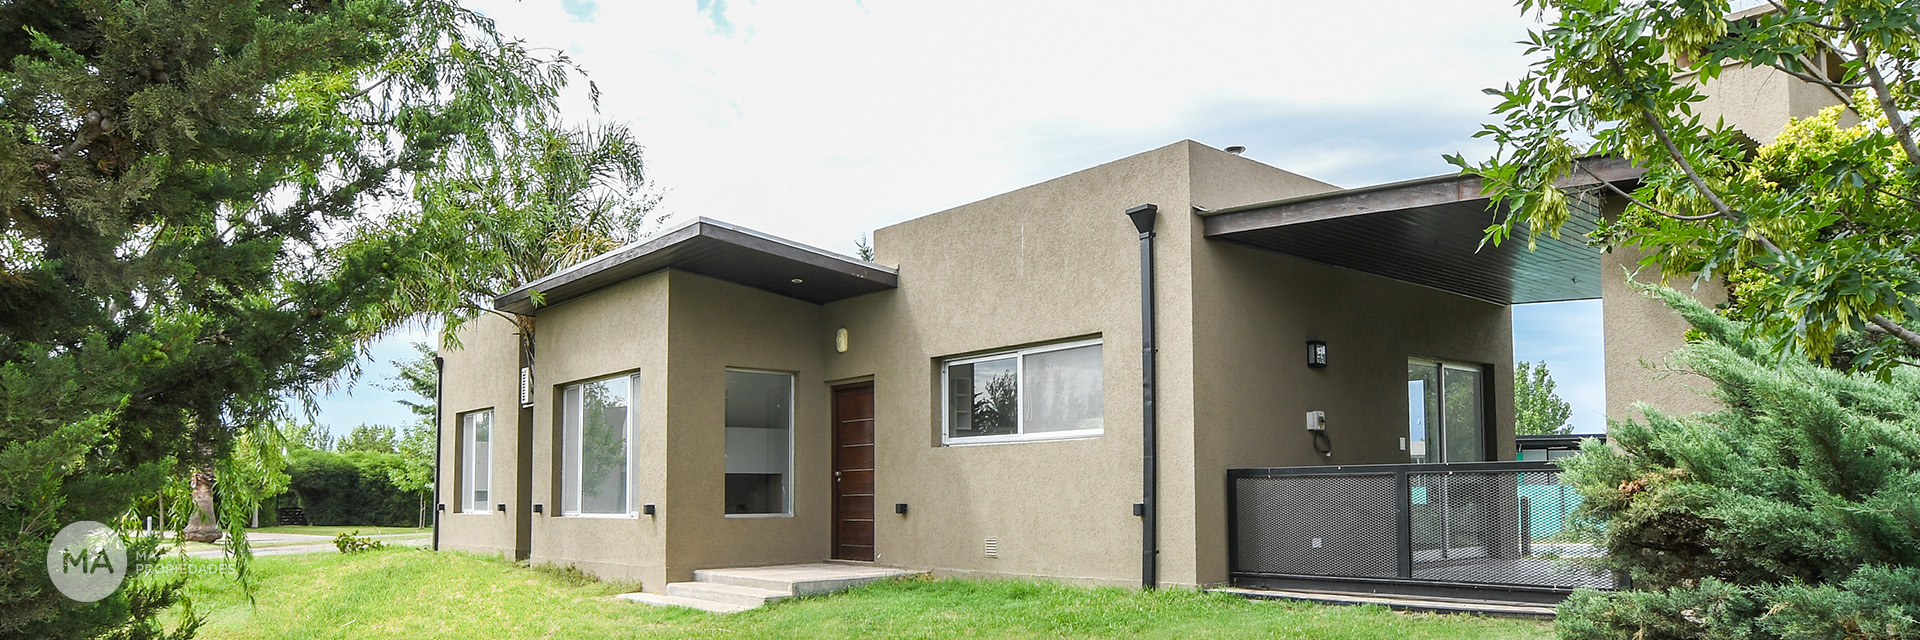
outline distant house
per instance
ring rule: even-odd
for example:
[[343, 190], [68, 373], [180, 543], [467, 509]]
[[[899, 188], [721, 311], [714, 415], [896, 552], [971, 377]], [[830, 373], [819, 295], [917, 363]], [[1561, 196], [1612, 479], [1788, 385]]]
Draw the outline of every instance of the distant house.
[[[1679, 318], [1624, 288], [1621, 273], [1635, 256], [1600, 253], [1572, 232], [1529, 253], [1520, 242], [1474, 251], [1490, 215], [1476, 179], [1453, 175], [1347, 190], [1187, 140], [878, 230], [870, 263], [705, 218], [585, 262], [497, 298], [497, 310], [534, 317], [538, 340], [529, 363], [511, 322], [485, 316], [467, 325], [444, 357], [438, 548], [497, 553], [640, 582], [652, 592], [699, 569], [843, 560], [975, 576], [1035, 576], [1094, 583], [1192, 585], [1322, 576], [1386, 585], [1417, 581], [1523, 584], [1512, 575], [1475, 573], [1497, 563], [1529, 571], [1575, 550], [1518, 524], [1547, 512], [1548, 463], [1514, 461], [1511, 304], [1601, 298], [1605, 308], [1609, 414], [1626, 415], [1634, 399], [1693, 409], [1705, 398], [1643, 367], [1682, 340]], [[1774, 104], [1817, 105], [1806, 88], [1772, 72], [1730, 69], [1721, 81], [1743, 93], [1701, 107], [1763, 122]], [[1153, 204], [1154, 447], [1144, 441], [1142, 235], [1125, 212]], [[1630, 188], [1640, 172], [1618, 161], [1593, 161], [1597, 176]], [[1576, 233], [1622, 207], [1601, 197], [1571, 225]], [[1149, 456], [1157, 476], [1150, 507], [1144, 490]]]

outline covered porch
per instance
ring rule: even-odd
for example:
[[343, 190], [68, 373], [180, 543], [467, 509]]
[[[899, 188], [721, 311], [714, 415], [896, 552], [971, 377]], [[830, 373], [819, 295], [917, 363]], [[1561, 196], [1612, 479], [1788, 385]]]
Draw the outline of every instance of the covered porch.
[[[1320, 427], [1347, 446], [1350, 455], [1301, 466], [1296, 458], [1277, 461], [1281, 466], [1230, 465], [1225, 483], [1228, 579], [1237, 586], [1411, 594], [1553, 603], [1577, 588], [1614, 588], [1615, 577], [1581, 564], [1600, 552], [1566, 531], [1566, 515], [1578, 501], [1549, 461], [1517, 461], [1511, 427], [1496, 430], [1495, 407], [1503, 407], [1511, 421], [1512, 389], [1499, 380], [1511, 362], [1427, 356], [1407, 347], [1368, 343], [1369, 357], [1365, 379], [1385, 383], [1386, 367], [1405, 363], [1406, 403], [1398, 421], [1381, 412], [1353, 427]], [[1524, 222], [1502, 246], [1481, 246], [1482, 234], [1496, 217], [1477, 177], [1449, 175], [1203, 212], [1204, 238], [1406, 283], [1506, 309], [1523, 304], [1595, 299], [1602, 297], [1602, 252], [1584, 239], [1606, 213], [1603, 198], [1583, 198], [1558, 239], [1541, 233], [1531, 251]], [[1594, 158], [1560, 186], [1573, 191], [1600, 191], [1608, 183], [1630, 191], [1642, 171], [1616, 159]], [[1307, 430], [1315, 430], [1315, 411], [1308, 411]], [[1398, 336], [1382, 335], [1377, 342], [1392, 343]], [[1315, 433], [1316, 451], [1325, 437]]]

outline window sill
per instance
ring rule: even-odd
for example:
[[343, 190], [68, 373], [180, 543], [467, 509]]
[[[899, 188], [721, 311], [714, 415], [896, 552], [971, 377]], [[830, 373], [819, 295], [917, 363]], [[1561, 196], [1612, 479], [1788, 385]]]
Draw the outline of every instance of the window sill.
[[1104, 430], [1078, 430], [1078, 431], [1002, 436], [984, 436], [953, 438], [943, 438], [943, 446], [954, 447], [1064, 441], [1097, 439], [1103, 435]]
[[735, 519], [753, 519], [776, 518], [790, 518], [795, 516], [791, 513], [768, 513], [766, 514], [724, 514], [724, 518]]
[[613, 520], [638, 520], [638, 514], [576, 514], [563, 514], [557, 517], [568, 519], [590, 519]]
[[458, 511], [453, 515], [468, 516], [490, 516], [495, 512], [489, 511]]

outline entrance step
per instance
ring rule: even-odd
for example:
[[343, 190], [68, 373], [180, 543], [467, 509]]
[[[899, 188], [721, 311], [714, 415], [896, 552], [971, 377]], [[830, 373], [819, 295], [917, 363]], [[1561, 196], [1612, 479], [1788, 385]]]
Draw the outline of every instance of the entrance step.
[[619, 599], [655, 606], [673, 606], [689, 608], [716, 613], [735, 613], [748, 610], [754, 607], [707, 600], [641, 592], [634, 592], [615, 596]]
[[1466, 613], [1506, 617], [1554, 619], [1556, 614], [1554, 606], [1537, 603], [1456, 598], [1447, 598], [1371, 593], [1363, 594], [1339, 592], [1224, 587], [1207, 590], [1211, 592], [1224, 593], [1255, 599], [1293, 600], [1329, 604], [1359, 605], [1370, 604], [1385, 606], [1396, 610], [1437, 613]]
[[786, 598], [830, 593], [882, 580], [923, 574], [923, 572], [867, 565], [817, 563], [811, 564], [695, 570], [693, 581], [668, 583], [664, 594], [633, 593], [618, 596], [626, 600], [661, 606], [681, 606], [721, 613], [743, 611]]
[[694, 581], [667, 584], [666, 594], [670, 596], [721, 602], [740, 605], [750, 608], [758, 607], [773, 601], [793, 597], [791, 592], [729, 584]]

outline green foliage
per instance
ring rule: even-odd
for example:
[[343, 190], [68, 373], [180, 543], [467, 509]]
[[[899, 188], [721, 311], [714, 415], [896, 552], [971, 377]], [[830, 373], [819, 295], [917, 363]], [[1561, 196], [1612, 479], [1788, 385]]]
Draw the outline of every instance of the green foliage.
[[287, 472], [291, 479], [289, 484], [311, 524], [326, 526], [352, 525], [413, 526], [418, 520], [419, 502], [415, 494], [396, 487], [390, 479], [404, 468], [405, 463], [398, 454], [358, 451], [342, 452], [301, 452], [295, 455]]
[[1910, 638], [1920, 635], [1920, 436], [1920, 369], [1896, 366], [1884, 381], [1870, 375], [1837, 371], [1798, 358], [1774, 356], [1766, 345], [1748, 337], [1749, 326], [1722, 318], [1683, 294], [1661, 288], [1656, 294], [1695, 325], [1700, 339], [1675, 352], [1674, 358], [1713, 382], [1725, 410], [1690, 416], [1669, 416], [1643, 404], [1645, 421], [1614, 422], [1607, 447], [1594, 446], [1562, 464], [1583, 498], [1579, 515], [1603, 529], [1608, 565], [1631, 574], [1635, 592], [1579, 594], [1560, 609], [1562, 638]]
[[414, 398], [403, 398], [396, 401], [407, 407], [418, 421], [430, 422], [434, 416], [437, 393], [437, 370], [434, 363], [436, 353], [432, 347], [424, 343], [415, 342], [410, 345], [416, 356], [410, 359], [391, 361], [397, 370], [396, 374], [377, 386], [385, 390], [411, 394]]
[[377, 425], [361, 424], [353, 428], [346, 437], [342, 438], [336, 446], [336, 450], [341, 452], [358, 451], [381, 453], [396, 453], [396, 430], [392, 427]]
[[1517, 435], [1552, 435], [1569, 433], [1573, 425], [1569, 422], [1572, 407], [1556, 393], [1556, 384], [1549, 372], [1545, 362], [1536, 363], [1520, 362], [1515, 364], [1515, 429]]
[[[1507, 207], [1486, 233], [1486, 242], [1500, 243], [1517, 230], [1558, 234], [1573, 210], [1609, 197], [1630, 203], [1617, 220], [1603, 221], [1591, 238], [1605, 245], [1645, 249], [1643, 264], [1670, 278], [1725, 278], [1733, 287], [1732, 315], [1742, 319], [1777, 352], [1798, 352], [1827, 363], [1839, 344], [1854, 341], [1844, 354], [1849, 367], [1883, 373], [1920, 350], [1920, 238], [1920, 148], [1906, 118], [1920, 106], [1915, 70], [1920, 61], [1920, 3], [1781, 0], [1759, 15], [1729, 22], [1726, 0], [1519, 0], [1520, 8], [1552, 16], [1550, 25], [1531, 34], [1525, 44], [1534, 61], [1520, 82], [1487, 92], [1502, 98], [1494, 113], [1504, 118], [1476, 134], [1498, 142], [1496, 157], [1476, 165], [1456, 156], [1448, 160], [1484, 178], [1488, 194]], [[1722, 122], [1705, 122], [1693, 108], [1705, 98], [1699, 84], [1736, 65], [1774, 70], [1826, 88], [1842, 105], [1792, 123], [1765, 147], [1752, 144], [1776, 131], [1737, 131]], [[1586, 176], [1592, 156], [1624, 157], [1647, 171], [1631, 194], [1604, 185], [1571, 192], [1555, 182]]]
[[349, 532], [341, 532], [335, 536], [334, 543], [341, 554], [383, 549], [386, 545], [382, 542], [375, 539], [359, 536], [359, 530]]
[[[466, 244], [468, 224], [457, 210], [412, 205], [401, 196], [436, 177], [449, 163], [482, 164], [499, 157], [509, 133], [540, 129], [573, 72], [565, 58], [541, 58], [496, 33], [492, 23], [445, 0], [95, 2], [47, 0], [0, 3], [0, 328], [0, 532], [0, 555], [10, 567], [29, 566], [61, 524], [80, 519], [117, 521], [142, 497], [159, 495], [169, 476], [214, 465], [235, 450], [238, 435], [278, 417], [285, 395], [313, 390], [350, 368], [360, 344], [422, 309], [392, 303], [443, 274], [420, 256], [454, 253]], [[176, 587], [154, 582], [152, 591], [126, 590], [96, 604], [74, 604], [51, 590], [43, 571], [0, 572], [0, 636], [152, 638]]]

